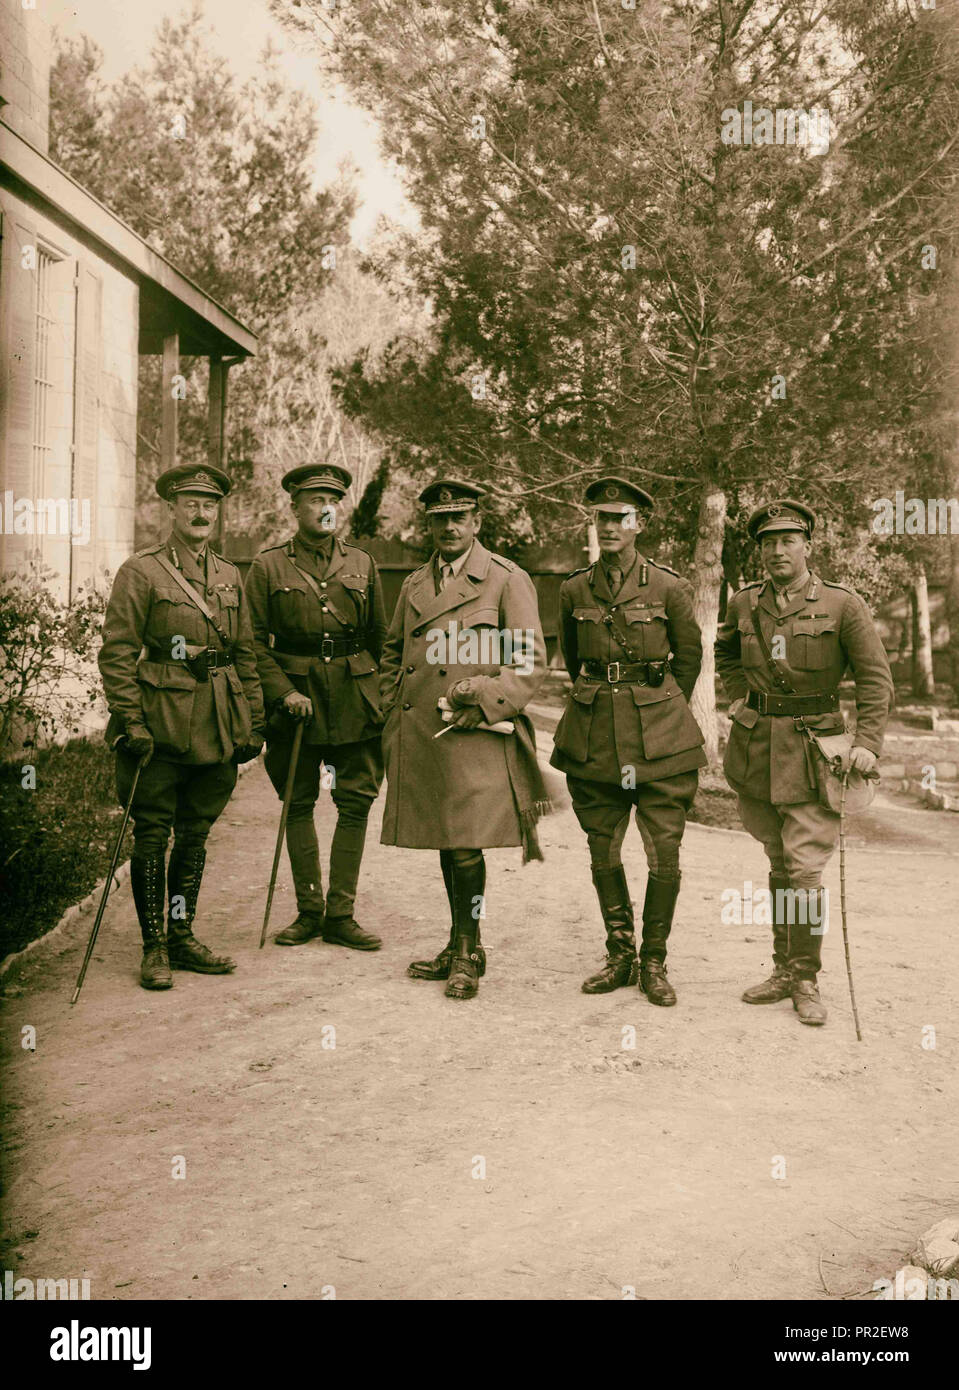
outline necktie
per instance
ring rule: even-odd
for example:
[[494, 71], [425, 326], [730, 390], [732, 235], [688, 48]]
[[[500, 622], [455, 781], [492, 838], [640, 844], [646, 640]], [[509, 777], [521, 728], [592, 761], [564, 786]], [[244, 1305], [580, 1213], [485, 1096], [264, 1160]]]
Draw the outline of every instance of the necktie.
[[788, 606], [789, 598], [789, 588], [781, 590], [776, 589], [776, 602], [778, 610], [782, 611]]
[[608, 570], [608, 580], [611, 593], [614, 597], [618, 593], [623, 581], [623, 571], [618, 567], [610, 567]]
[[451, 563], [443, 563], [441, 566], [441, 573], [440, 590], [443, 591], [453, 579], [453, 567]]

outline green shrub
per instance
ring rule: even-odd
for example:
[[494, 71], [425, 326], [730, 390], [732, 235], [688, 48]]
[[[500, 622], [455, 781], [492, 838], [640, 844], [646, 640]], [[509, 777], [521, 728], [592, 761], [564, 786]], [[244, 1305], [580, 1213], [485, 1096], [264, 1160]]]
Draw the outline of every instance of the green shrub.
[[[0, 765], [0, 958], [22, 948], [54, 927], [68, 906], [85, 896], [106, 873], [122, 814], [116, 799], [114, 757], [102, 742], [76, 738], [65, 744], [31, 751]], [[129, 858], [133, 841], [128, 828], [119, 862]], [[32, 778], [23, 769], [35, 767], [35, 790], [23, 787]]]

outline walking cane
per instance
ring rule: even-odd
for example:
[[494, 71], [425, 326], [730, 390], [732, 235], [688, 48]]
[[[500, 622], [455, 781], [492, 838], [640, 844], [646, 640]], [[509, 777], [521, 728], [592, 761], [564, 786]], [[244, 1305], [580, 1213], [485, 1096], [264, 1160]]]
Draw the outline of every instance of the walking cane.
[[291, 754], [271, 875], [259, 946], [262, 950], [265, 941], [280, 857], [292, 794], [296, 769], [304, 730], [305, 720], [298, 720], [294, 735]]
[[106, 879], [97, 914], [91, 933], [71, 1001], [71, 1006], [75, 1005], [94, 949], [116, 867], [122, 842], [129, 820], [140, 773], [145, 763], [141, 758], [135, 769], [130, 793], [126, 806], [114, 849], [109, 872]]
[[845, 770], [841, 776], [840, 813], [840, 897], [842, 928], [846, 966], [852, 1009], [856, 1031], [857, 1040], [861, 1042], [862, 1038], [856, 1002], [851, 963], [847, 923], [845, 881], [845, 800], [848, 774]]

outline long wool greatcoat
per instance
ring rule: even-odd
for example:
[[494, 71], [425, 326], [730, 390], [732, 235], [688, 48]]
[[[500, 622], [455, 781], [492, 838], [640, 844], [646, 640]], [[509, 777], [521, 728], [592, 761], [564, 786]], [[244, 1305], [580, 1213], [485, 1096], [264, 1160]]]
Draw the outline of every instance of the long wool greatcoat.
[[[520, 712], [534, 696], [546, 673], [546, 656], [534, 586], [525, 571], [475, 541], [463, 569], [441, 593], [436, 592], [436, 556], [405, 579], [381, 657], [381, 703], [386, 720], [383, 741], [388, 787], [381, 840], [384, 844], [427, 849], [500, 847], [522, 845], [521, 804], [531, 791], [515, 756], [518, 734], [504, 735], [478, 729], [454, 730], [435, 740], [434, 736], [447, 727], [436, 704], [458, 680], [480, 676], [479, 702], [487, 723], [509, 720], [525, 725], [527, 749], [535, 740], [530, 721]], [[507, 631], [528, 645], [522, 666], [472, 658], [510, 655], [495, 644], [495, 633]]]
[[[776, 693], [754, 628], [758, 622], [776, 664], [798, 694], [836, 692], [848, 665], [855, 677], [857, 720], [854, 742], [878, 755], [895, 692], [886, 653], [867, 606], [854, 591], [811, 574], [807, 586], [779, 612], [770, 580], [747, 586], [732, 597], [715, 643], [716, 665], [730, 700], [731, 729], [724, 764], [727, 779], [735, 791], [778, 805], [818, 801], [818, 791], [812, 779], [805, 750], [805, 739], [789, 716], [762, 715], [744, 703], [750, 689]], [[804, 715], [804, 722], [816, 732], [835, 733], [843, 730], [842, 712]], [[777, 659], [776, 636], [785, 638], [783, 659]]]
[[[249, 612], [236, 566], [207, 548], [201, 567], [186, 548], [175, 548], [170, 541], [138, 552], [119, 566], [103, 624], [103, 642], [98, 661], [111, 718], [105, 735], [111, 744], [132, 725], [145, 725], [155, 740], [157, 757], [193, 765], [229, 762], [235, 748], [262, 734], [264, 726], [263, 698], [257, 673]], [[204, 648], [224, 649], [213, 626], [156, 559], [163, 554], [201, 595], [232, 645], [235, 664], [210, 671], [208, 680], [198, 681], [175, 652], [192, 656]]]
[[[703, 735], [687, 704], [699, 674], [702, 654], [701, 632], [693, 614], [690, 585], [679, 574], [638, 554], [615, 599], [611, 594], [600, 562], [569, 575], [560, 590], [560, 636], [564, 660], [574, 684], [556, 734], [551, 764], [576, 778], [622, 785], [625, 769], [631, 769], [637, 784], [672, 776], [704, 765]], [[604, 617], [620, 613], [630, 648], [639, 660], [668, 661], [664, 682], [658, 686], [597, 681], [581, 672], [585, 660], [604, 664], [628, 661], [621, 646], [610, 635]]]

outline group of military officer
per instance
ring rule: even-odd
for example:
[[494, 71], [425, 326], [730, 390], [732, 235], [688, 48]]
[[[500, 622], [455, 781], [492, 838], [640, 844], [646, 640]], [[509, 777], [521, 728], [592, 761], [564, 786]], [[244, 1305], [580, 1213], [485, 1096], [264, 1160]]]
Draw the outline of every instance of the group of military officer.
[[[376, 951], [382, 943], [353, 916], [369, 811], [387, 775], [382, 843], [438, 851], [450, 909], [449, 937], [435, 956], [409, 965], [412, 978], [445, 981], [449, 998], [473, 998], [487, 966], [480, 925], [487, 915], [485, 848], [521, 845], [524, 862], [540, 857], [536, 822], [551, 808], [526, 707], [547, 673], [535, 590], [527, 573], [480, 542], [482, 489], [457, 479], [438, 479], [420, 494], [434, 549], [429, 561], [406, 577], [389, 628], [372, 556], [342, 539], [349, 472], [331, 464], [300, 466], [282, 479], [296, 521], [296, 534], [256, 556], [243, 589], [237, 569], [209, 543], [231, 481], [221, 469], [185, 465], [166, 471], [156, 484], [170, 511], [171, 535], [122, 564], [107, 608], [100, 659], [121, 803], [133, 799], [132, 889], [143, 940], [142, 985], [170, 988], [174, 968], [225, 974], [236, 966], [192, 934], [209, 830], [233, 793], [238, 766], [266, 748], [265, 767], [279, 798], [287, 788], [298, 723], [303, 723], [285, 831], [297, 905], [297, 918], [273, 939], [281, 946], [315, 939]], [[555, 736], [551, 765], [565, 772], [574, 810], [585, 835], [606, 938], [606, 963], [581, 986], [589, 994], [637, 984], [654, 1005], [677, 1002], [666, 968], [667, 946], [680, 889], [680, 844], [704, 762], [703, 736], [688, 704], [699, 674], [703, 649], [689, 582], [637, 549], [655, 500], [628, 479], [604, 476], [585, 489], [601, 548], [598, 561], [566, 578], [560, 592], [559, 644], [573, 685]], [[822, 872], [838, 841], [839, 816], [822, 803], [801, 724], [824, 733], [843, 729], [837, 690], [848, 666], [855, 680], [857, 718], [851, 766], [873, 773], [894, 694], [889, 664], [869, 611], [856, 594], [809, 571], [815, 516], [802, 502], [785, 499], [759, 506], [747, 522], [767, 575], [731, 598], [716, 643], [717, 666], [732, 704], [725, 773], [739, 800], [743, 825], [767, 850], [773, 920], [773, 974], [742, 995], [751, 1004], [791, 998], [801, 1022], [821, 1025]], [[634, 809], [648, 864], [639, 946], [621, 848]], [[313, 808], [327, 784], [337, 811], [325, 896]]]

